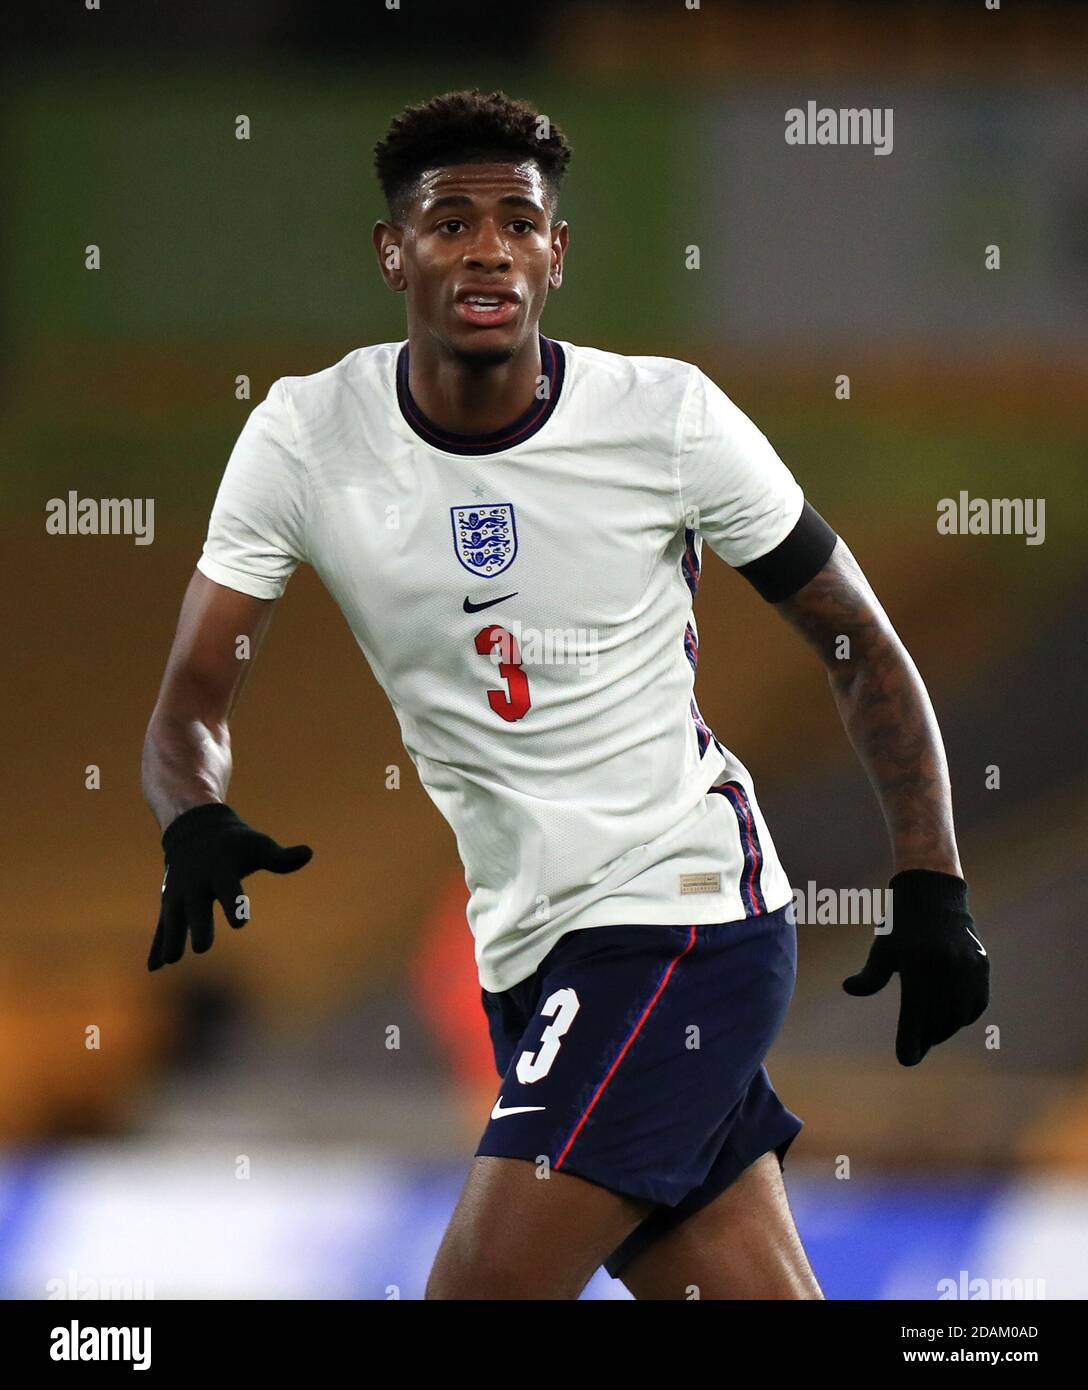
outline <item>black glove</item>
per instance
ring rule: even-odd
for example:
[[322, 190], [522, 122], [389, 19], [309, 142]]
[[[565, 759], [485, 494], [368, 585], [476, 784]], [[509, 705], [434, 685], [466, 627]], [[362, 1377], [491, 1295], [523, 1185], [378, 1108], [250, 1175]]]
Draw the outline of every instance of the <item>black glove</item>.
[[160, 913], [148, 959], [149, 972], [182, 959], [187, 932], [191, 935], [192, 952], [199, 954], [211, 949], [214, 935], [213, 904], [218, 900], [230, 925], [239, 929], [247, 919], [238, 915], [237, 898], [242, 895], [240, 880], [257, 869], [266, 869], [279, 874], [292, 873], [310, 861], [313, 851], [308, 845], [283, 848], [268, 836], [249, 827], [227, 804], [209, 803], [191, 808], [172, 821], [162, 836], [165, 864]]
[[967, 884], [962, 878], [934, 871], [914, 869], [897, 873], [888, 884], [892, 892], [892, 931], [875, 939], [863, 970], [843, 981], [844, 991], [855, 996], [869, 996], [881, 990], [897, 970], [901, 981], [900, 1011], [896, 1041], [896, 1057], [903, 1066], [917, 1065], [931, 1048], [978, 1019], [989, 1004], [989, 958], [973, 930], [974, 923], [967, 906]]

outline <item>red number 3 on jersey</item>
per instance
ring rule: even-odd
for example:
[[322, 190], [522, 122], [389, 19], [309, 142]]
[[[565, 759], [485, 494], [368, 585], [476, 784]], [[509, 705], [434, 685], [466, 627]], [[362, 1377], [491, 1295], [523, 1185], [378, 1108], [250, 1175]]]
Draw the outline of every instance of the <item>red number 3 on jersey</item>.
[[520, 653], [516, 638], [501, 626], [489, 626], [480, 630], [475, 638], [475, 649], [480, 655], [489, 656], [498, 648], [504, 659], [499, 662], [497, 669], [507, 686], [506, 690], [491, 689], [486, 692], [491, 709], [508, 723], [522, 719], [531, 707], [528, 679], [522, 666]]

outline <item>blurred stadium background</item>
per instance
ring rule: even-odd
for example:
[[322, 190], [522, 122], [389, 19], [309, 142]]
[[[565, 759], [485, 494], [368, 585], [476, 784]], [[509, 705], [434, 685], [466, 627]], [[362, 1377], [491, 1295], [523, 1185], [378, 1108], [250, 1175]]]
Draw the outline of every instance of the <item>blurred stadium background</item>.
[[[897, 985], [874, 1001], [849, 1000], [838, 983], [865, 958], [866, 927], [800, 926], [798, 993], [768, 1066], [783, 1099], [807, 1121], [786, 1168], [798, 1224], [829, 1298], [937, 1298], [940, 1279], [1042, 1280], [1046, 1298], [1088, 1297], [1088, 966], [1085, 959], [1085, 466], [1088, 170], [1084, 92], [1085, 14], [1073, 8], [954, 6], [591, 4], [443, 7], [203, 1], [188, 5], [25, 8], [6, 20], [11, 49], [0, 109], [9, 191], [3, 227], [3, 511], [10, 668], [4, 684], [4, 911], [0, 1013], [0, 1292], [12, 1299], [92, 1291], [190, 1297], [417, 1297], [496, 1089], [476, 986], [455, 842], [415, 779], [392, 714], [313, 572], [295, 575], [234, 719], [233, 805], [282, 842], [315, 845], [314, 863], [292, 879], [252, 881], [255, 924], [162, 976], [145, 973], [162, 866], [157, 830], [139, 795], [139, 748], [222, 467], [245, 416], [277, 377], [320, 370], [360, 344], [403, 338], [402, 302], [381, 289], [367, 238], [381, 207], [370, 171], [370, 147], [402, 104], [457, 86], [500, 87], [536, 102], [575, 143], [563, 213], [573, 228], [567, 280], [543, 320], [552, 337], [697, 361], [756, 420], [863, 563], [927, 680], [947, 739], [972, 905], [993, 959], [995, 1047], [978, 1025], [906, 1071], [893, 1058]], [[744, 585], [709, 559], [699, 600], [701, 710], [750, 768], [794, 884], [883, 887], [890, 869], [878, 809], [844, 739], [819, 667]], [[783, 112], [812, 98], [825, 106], [893, 106], [895, 152], [785, 146]], [[45, 501], [79, 495], [155, 497], [155, 540], [45, 535]], [[973, 497], [1046, 497], [1047, 540], [936, 534], [936, 502], [964, 489]], [[601, 1272], [586, 1296], [627, 1297]], [[252, 401], [235, 400], [237, 375], [251, 377]], [[102, 269], [83, 268], [89, 243], [101, 246]], [[988, 244], [1001, 246], [1001, 270], [983, 268]], [[837, 374], [850, 375], [851, 400], [835, 400]]]

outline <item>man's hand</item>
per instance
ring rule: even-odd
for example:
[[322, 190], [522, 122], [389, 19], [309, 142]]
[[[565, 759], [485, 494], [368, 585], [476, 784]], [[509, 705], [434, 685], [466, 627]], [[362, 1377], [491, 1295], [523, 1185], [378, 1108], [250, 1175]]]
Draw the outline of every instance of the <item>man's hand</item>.
[[950, 1038], [955, 1032], [977, 1020], [989, 1004], [989, 962], [985, 949], [972, 930], [974, 923], [967, 907], [967, 883], [953, 875], [915, 868], [897, 874], [889, 881], [892, 894], [892, 930], [886, 935], [877, 936], [863, 970], [843, 981], [843, 990], [854, 996], [869, 996], [884, 988], [894, 971], [899, 973], [901, 984], [900, 1010], [896, 1042], [896, 1057], [904, 1067], [919, 1064], [930, 1048]]
[[313, 851], [308, 845], [283, 848], [268, 836], [252, 829], [226, 804], [208, 803], [191, 808], [171, 822], [162, 836], [165, 864], [160, 913], [148, 959], [149, 972], [178, 961], [183, 957], [187, 931], [195, 954], [206, 952], [212, 945], [214, 936], [213, 907], [218, 900], [231, 927], [243, 927], [249, 916], [240, 915], [238, 899], [243, 896], [240, 879], [261, 868], [280, 874], [292, 873], [310, 861]]

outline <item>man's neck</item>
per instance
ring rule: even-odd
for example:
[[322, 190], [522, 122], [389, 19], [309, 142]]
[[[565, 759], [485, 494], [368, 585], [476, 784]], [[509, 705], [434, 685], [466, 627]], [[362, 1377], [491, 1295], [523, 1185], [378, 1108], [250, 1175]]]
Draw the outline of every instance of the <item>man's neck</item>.
[[483, 434], [500, 429], [515, 420], [538, 399], [538, 385], [543, 372], [538, 334], [534, 332], [511, 358], [500, 362], [476, 365], [448, 354], [428, 335], [419, 341], [409, 336], [408, 386], [413, 400], [429, 421], [441, 429], [458, 434]]

